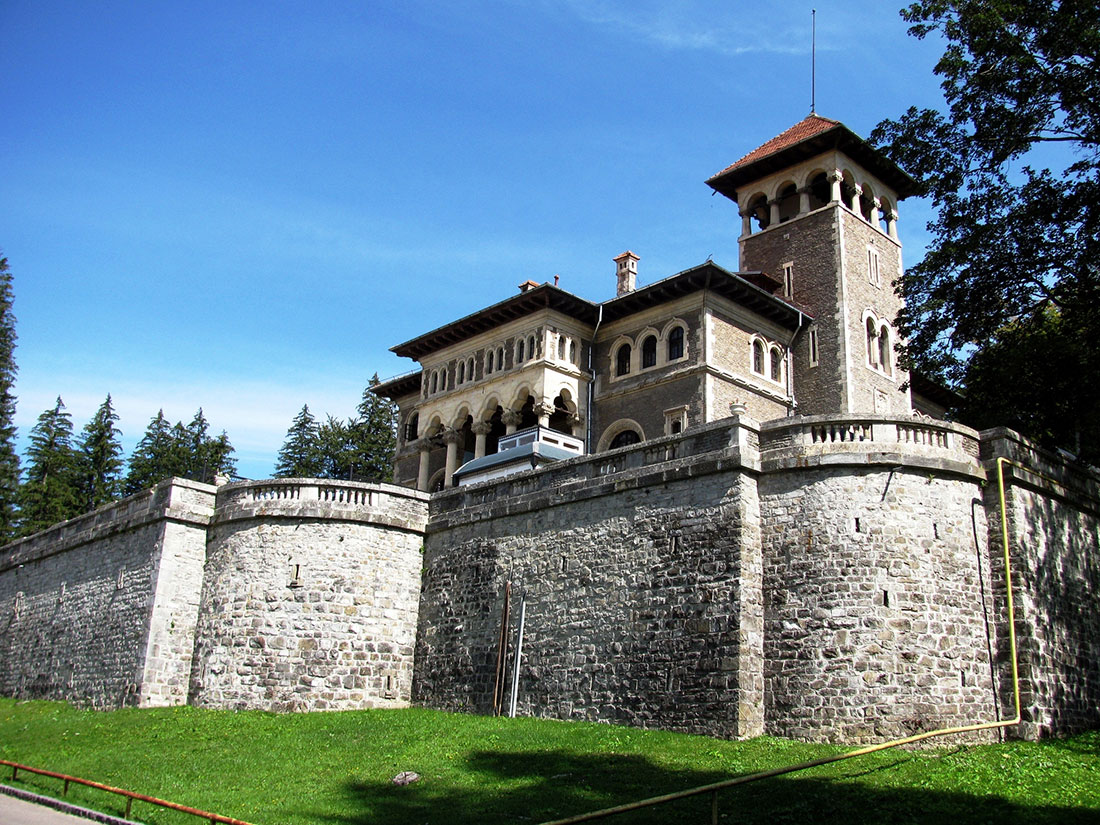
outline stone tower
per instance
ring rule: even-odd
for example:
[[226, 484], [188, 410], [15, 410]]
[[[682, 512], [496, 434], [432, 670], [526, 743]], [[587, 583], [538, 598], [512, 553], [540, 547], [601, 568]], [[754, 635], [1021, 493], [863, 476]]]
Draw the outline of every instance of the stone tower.
[[742, 220], [739, 247], [741, 272], [761, 271], [780, 284], [783, 297], [812, 316], [812, 320], [794, 336], [792, 347], [795, 400], [799, 414], [909, 414], [911, 407], [906, 372], [898, 367], [895, 348], [898, 341], [894, 320], [902, 304], [892, 285], [903, 274], [901, 248], [896, 229], [896, 203], [914, 192], [915, 182], [902, 170], [839, 122], [812, 114], [706, 181], [710, 187], [737, 203]]

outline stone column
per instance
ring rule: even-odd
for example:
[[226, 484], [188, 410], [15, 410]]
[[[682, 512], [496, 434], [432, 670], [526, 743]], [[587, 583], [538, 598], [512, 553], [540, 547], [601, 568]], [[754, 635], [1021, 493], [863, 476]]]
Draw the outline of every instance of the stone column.
[[770, 213], [769, 226], [775, 226], [779, 224], [780, 220], [780, 203], [778, 199], [773, 199], [768, 202]]
[[419, 451], [419, 467], [418, 474], [417, 489], [421, 491], [427, 491], [429, 480], [430, 458], [431, 445], [425, 436], [418, 447]]
[[556, 410], [553, 404], [544, 401], [534, 406], [534, 411], [537, 416], [539, 426], [549, 429], [549, 420]]
[[872, 226], [879, 227], [881, 212], [881, 200], [878, 198], [873, 198], [872, 202], [871, 217]]
[[509, 409], [502, 412], [502, 421], [505, 426], [507, 435], [513, 434], [516, 430], [521, 420], [521, 416], [519, 412]]
[[450, 488], [452, 484], [453, 473], [457, 468], [457, 450], [459, 441], [462, 439], [462, 432], [453, 428], [447, 428], [443, 434], [443, 439], [446, 445], [446, 465], [444, 481], [444, 488]]
[[811, 190], [809, 186], [807, 186], [799, 190], [800, 201], [799, 212], [801, 214], [805, 214], [811, 211]]
[[862, 186], [858, 184], [853, 184], [853, 191], [851, 209], [858, 214], [861, 214], [860, 205], [860, 201], [863, 191]]
[[752, 213], [750, 209], [745, 211], [741, 211], [740, 214], [742, 221], [742, 226], [741, 233], [743, 236], [750, 235], [752, 231], [751, 221]]
[[483, 457], [486, 453], [486, 439], [488, 434], [491, 430], [491, 424], [487, 421], [482, 421], [473, 425], [471, 429], [475, 435], [475, 451], [474, 455], [475, 459]]
[[897, 226], [898, 214], [896, 210], [891, 209], [886, 215], [888, 235], [895, 240], [898, 238], [897, 231]]
[[838, 169], [828, 176], [831, 193], [830, 197], [832, 202], [842, 202], [842, 189], [841, 185], [842, 179], [842, 174]]

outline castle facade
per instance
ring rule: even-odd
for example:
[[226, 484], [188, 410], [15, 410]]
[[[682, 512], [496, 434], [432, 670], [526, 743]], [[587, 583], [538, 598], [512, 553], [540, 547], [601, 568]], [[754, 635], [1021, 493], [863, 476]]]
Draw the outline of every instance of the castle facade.
[[1025, 736], [1067, 732], [1100, 723], [1100, 551], [1100, 477], [1005, 430], [977, 432], [942, 419], [946, 394], [896, 364], [893, 319], [901, 305], [890, 284], [903, 272], [895, 206], [914, 188], [909, 177], [838, 122], [812, 115], [712, 177], [707, 184], [738, 204], [741, 260], [736, 273], [709, 261], [640, 287], [637, 254], [616, 257], [616, 296], [596, 304], [548, 284], [524, 283], [518, 294], [393, 348], [418, 363], [418, 370], [374, 388], [399, 403], [401, 424], [393, 485], [288, 478], [210, 486], [176, 480], [0, 549], [0, 692], [13, 696], [67, 698], [98, 706], [175, 704], [292, 710], [424, 705], [457, 710], [589, 719], [737, 737], [765, 734], [858, 743], [1013, 715], [1006, 595], [1014, 586]]

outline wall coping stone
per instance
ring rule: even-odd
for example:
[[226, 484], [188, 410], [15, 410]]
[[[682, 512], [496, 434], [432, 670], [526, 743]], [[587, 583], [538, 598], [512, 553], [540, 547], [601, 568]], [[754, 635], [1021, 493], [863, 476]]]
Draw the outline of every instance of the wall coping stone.
[[[174, 477], [162, 481], [153, 487], [116, 502], [109, 503], [91, 512], [60, 523], [0, 548], [0, 572], [31, 562], [69, 551], [86, 544], [163, 520], [205, 528], [211, 521], [217, 487], [186, 479]], [[186, 499], [185, 491], [208, 497], [209, 505]]]
[[934, 473], [968, 476], [978, 480], [986, 480], [986, 472], [979, 460], [979, 432], [959, 424], [931, 419], [879, 414], [842, 415], [797, 416], [765, 422], [761, 427], [761, 468], [766, 473], [820, 466], [896, 466]]
[[1100, 469], [1077, 461], [1072, 456], [1047, 448], [1011, 429], [1000, 427], [981, 431], [981, 458], [991, 481], [997, 478], [997, 459], [1003, 457], [1017, 463], [1007, 465], [1004, 470], [1006, 481], [1029, 487], [1043, 494], [1058, 498], [1095, 515], [1100, 515]]
[[758, 423], [746, 416], [734, 416], [686, 430], [682, 433], [650, 440], [613, 450], [571, 458], [539, 468], [446, 490], [432, 494], [427, 532], [432, 533], [459, 524], [530, 512], [567, 503], [600, 497], [656, 483], [670, 482], [735, 469], [759, 473], [756, 444]]
[[[280, 478], [255, 481], [234, 482], [219, 488], [211, 524], [216, 525], [251, 519], [316, 519], [373, 524], [414, 532], [423, 532], [426, 524], [430, 494], [388, 483], [360, 482], [326, 479]], [[409, 513], [395, 513], [391, 505], [395, 499], [406, 501]]]

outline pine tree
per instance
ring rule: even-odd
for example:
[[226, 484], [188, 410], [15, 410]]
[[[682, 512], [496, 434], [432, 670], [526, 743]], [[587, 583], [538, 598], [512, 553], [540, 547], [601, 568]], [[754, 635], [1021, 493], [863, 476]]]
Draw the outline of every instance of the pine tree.
[[323, 461], [320, 450], [320, 441], [319, 426], [306, 404], [294, 419], [286, 435], [285, 441], [278, 454], [275, 477], [305, 478], [320, 477], [323, 470]]
[[129, 460], [129, 470], [124, 483], [124, 494], [131, 495], [154, 485], [161, 480], [173, 474], [177, 461], [178, 448], [172, 438], [172, 429], [164, 415], [160, 409], [148, 426], [142, 438], [136, 446]]
[[358, 479], [373, 481], [391, 481], [393, 456], [396, 446], [396, 434], [398, 422], [398, 409], [390, 400], [371, 392], [372, 388], [381, 382], [376, 372], [363, 394], [362, 399], [357, 408], [358, 418], [352, 429], [352, 434]]
[[15, 318], [12, 312], [13, 298], [12, 280], [6, 257], [0, 257], [0, 545], [14, 537], [16, 530], [16, 511], [19, 486], [19, 458], [15, 444], [16, 428], [14, 424], [16, 401], [13, 391], [17, 369], [14, 358], [14, 352], [16, 341]]
[[354, 471], [355, 463], [348, 425], [330, 414], [318, 427], [318, 441], [320, 450], [321, 470], [318, 477], [333, 479], [351, 479]]
[[54, 407], [43, 412], [31, 432], [27, 456], [26, 477], [19, 494], [21, 535], [29, 535], [80, 513], [80, 503], [75, 454], [72, 444], [72, 422], [59, 395]]
[[82, 510], [89, 511], [118, 498], [121, 491], [122, 448], [119, 439], [120, 433], [115, 424], [119, 417], [114, 411], [110, 393], [92, 419], [83, 429], [77, 453], [78, 477]]

